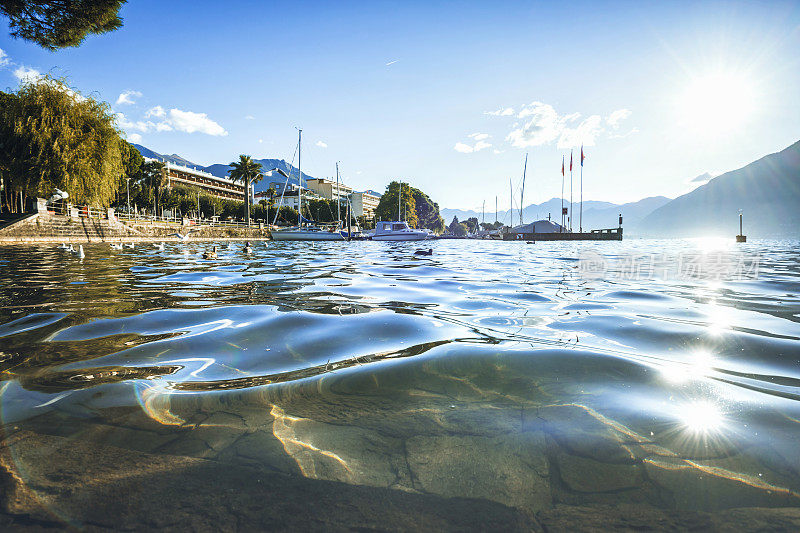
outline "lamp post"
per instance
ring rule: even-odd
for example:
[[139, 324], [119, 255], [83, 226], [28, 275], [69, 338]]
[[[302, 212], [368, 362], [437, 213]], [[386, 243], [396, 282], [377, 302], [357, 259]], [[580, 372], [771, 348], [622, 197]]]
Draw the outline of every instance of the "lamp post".
[[127, 213], [129, 216], [130, 212], [130, 201], [129, 184], [130, 178], [126, 176], [126, 182], [127, 202]]

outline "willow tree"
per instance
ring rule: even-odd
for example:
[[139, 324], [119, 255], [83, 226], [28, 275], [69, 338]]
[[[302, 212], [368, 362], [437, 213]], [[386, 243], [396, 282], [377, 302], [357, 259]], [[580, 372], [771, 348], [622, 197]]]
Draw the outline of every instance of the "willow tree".
[[120, 134], [108, 104], [84, 97], [67, 86], [63, 81], [46, 76], [40, 79], [24, 82], [16, 93], [2, 93], [0, 109], [0, 166], [5, 188], [24, 197], [39, 195], [47, 198], [55, 188], [68, 192], [73, 203], [106, 206], [112, 204], [123, 170]]
[[122, 26], [122, 19], [117, 15], [125, 0], [0, 0], [0, 12], [9, 18], [10, 35], [33, 42], [44, 48], [52, 51], [61, 48], [79, 46], [88, 34], [100, 34], [116, 30]]
[[231, 170], [228, 172], [232, 181], [241, 181], [245, 183], [245, 220], [247, 225], [250, 226], [250, 209], [251, 205], [250, 192], [250, 184], [259, 181], [263, 176], [261, 173], [262, 168], [261, 164], [255, 161], [248, 155], [240, 155], [239, 161], [230, 163]]

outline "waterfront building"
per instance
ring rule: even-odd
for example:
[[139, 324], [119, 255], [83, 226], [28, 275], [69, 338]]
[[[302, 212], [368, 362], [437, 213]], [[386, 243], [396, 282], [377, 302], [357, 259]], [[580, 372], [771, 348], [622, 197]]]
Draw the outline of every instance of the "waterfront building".
[[[218, 198], [245, 201], [245, 187], [242, 183], [233, 181], [229, 178], [222, 178], [209, 173], [186, 166], [180, 165], [167, 161], [164, 162], [165, 184], [166, 188], [170, 188], [174, 185], [185, 185], [195, 187], [209, 194]], [[147, 161], [155, 161], [155, 159], [144, 158]]]
[[368, 191], [364, 191], [362, 192], [353, 192], [350, 196], [353, 216], [358, 217], [374, 218], [374, 214], [381, 198]]
[[341, 200], [346, 201], [348, 196], [353, 192], [352, 188], [341, 183], [324, 178], [311, 178], [307, 180], [308, 191], [309, 190], [314, 192], [323, 198], [330, 200], [335, 200], [338, 198]]

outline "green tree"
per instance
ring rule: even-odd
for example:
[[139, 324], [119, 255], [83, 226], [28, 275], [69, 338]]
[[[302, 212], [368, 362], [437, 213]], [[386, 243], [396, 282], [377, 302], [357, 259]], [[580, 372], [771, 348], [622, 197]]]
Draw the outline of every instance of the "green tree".
[[136, 196], [129, 194], [131, 187], [136, 185], [142, 178], [142, 168], [144, 164], [144, 159], [138, 150], [133, 145], [122, 139], [120, 143], [120, 148], [122, 167], [123, 171], [120, 178], [115, 206], [127, 206], [129, 195], [132, 201], [132, 206], [135, 201]]
[[244, 182], [246, 195], [245, 220], [247, 225], [250, 225], [250, 184], [256, 182], [263, 178], [261, 163], [254, 162], [249, 155], [241, 155], [239, 160], [230, 164], [231, 170], [228, 172], [232, 180]]
[[149, 196], [153, 203], [154, 216], [158, 216], [159, 210], [159, 202], [163, 187], [166, 180], [164, 163], [159, 161], [149, 161], [143, 164], [142, 170], [143, 181], [149, 189]]
[[[392, 181], [387, 187], [385, 193], [383, 194], [375, 211], [375, 216], [382, 220], [399, 220], [401, 214], [411, 227], [417, 227], [418, 221], [414, 196], [412, 189], [408, 184], [402, 184], [396, 181]], [[398, 213], [398, 199], [402, 188], [402, 195], [400, 198], [402, 213]]]
[[126, 0], [0, 0], [0, 12], [8, 17], [12, 36], [33, 42], [46, 49], [53, 51], [60, 48], [79, 46], [88, 34], [101, 34], [121, 28], [123, 22], [118, 13]]
[[3, 185], [11, 195], [49, 197], [55, 187], [68, 192], [73, 203], [110, 206], [117, 193], [123, 170], [120, 133], [115, 124], [115, 118], [107, 104], [83, 96], [67, 86], [64, 81], [46, 76], [37, 80], [23, 82], [17, 93], [0, 93], [0, 172], [3, 176]]
[[474, 233], [478, 228], [478, 221], [477, 217], [470, 217], [463, 223], [465, 223], [469, 233]]
[[418, 227], [432, 230], [436, 233], [443, 233], [445, 226], [444, 221], [440, 214], [438, 204], [434, 202], [424, 193], [420, 190], [412, 187], [411, 189], [415, 202], [415, 210], [418, 221]]

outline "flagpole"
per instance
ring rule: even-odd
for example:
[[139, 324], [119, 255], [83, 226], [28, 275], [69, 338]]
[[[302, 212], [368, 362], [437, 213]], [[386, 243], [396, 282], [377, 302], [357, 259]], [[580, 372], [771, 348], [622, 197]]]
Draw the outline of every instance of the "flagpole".
[[571, 233], [573, 228], [572, 225], [572, 220], [571, 218], [573, 214], [573, 154], [571, 148], [570, 171], [570, 198], [569, 221], [569, 229]]
[[564, 186], [565, 176], [564, 172], [565, 162], [565, 157], [562, 153], [562, 178], [561, 201], [561, 230], [562, 232], [565, 225], [564, 214]]
[[580, 209], [579, 228], [579, 232], [583, 233], [582, 232], [582, 202], [583, 204], [582, 195], [582, 185], [583, 163], [584, 156], [583, 153], [583, 146], [581, 146], [581, 158], [580, 162], [581, 166], [580, 177]]

